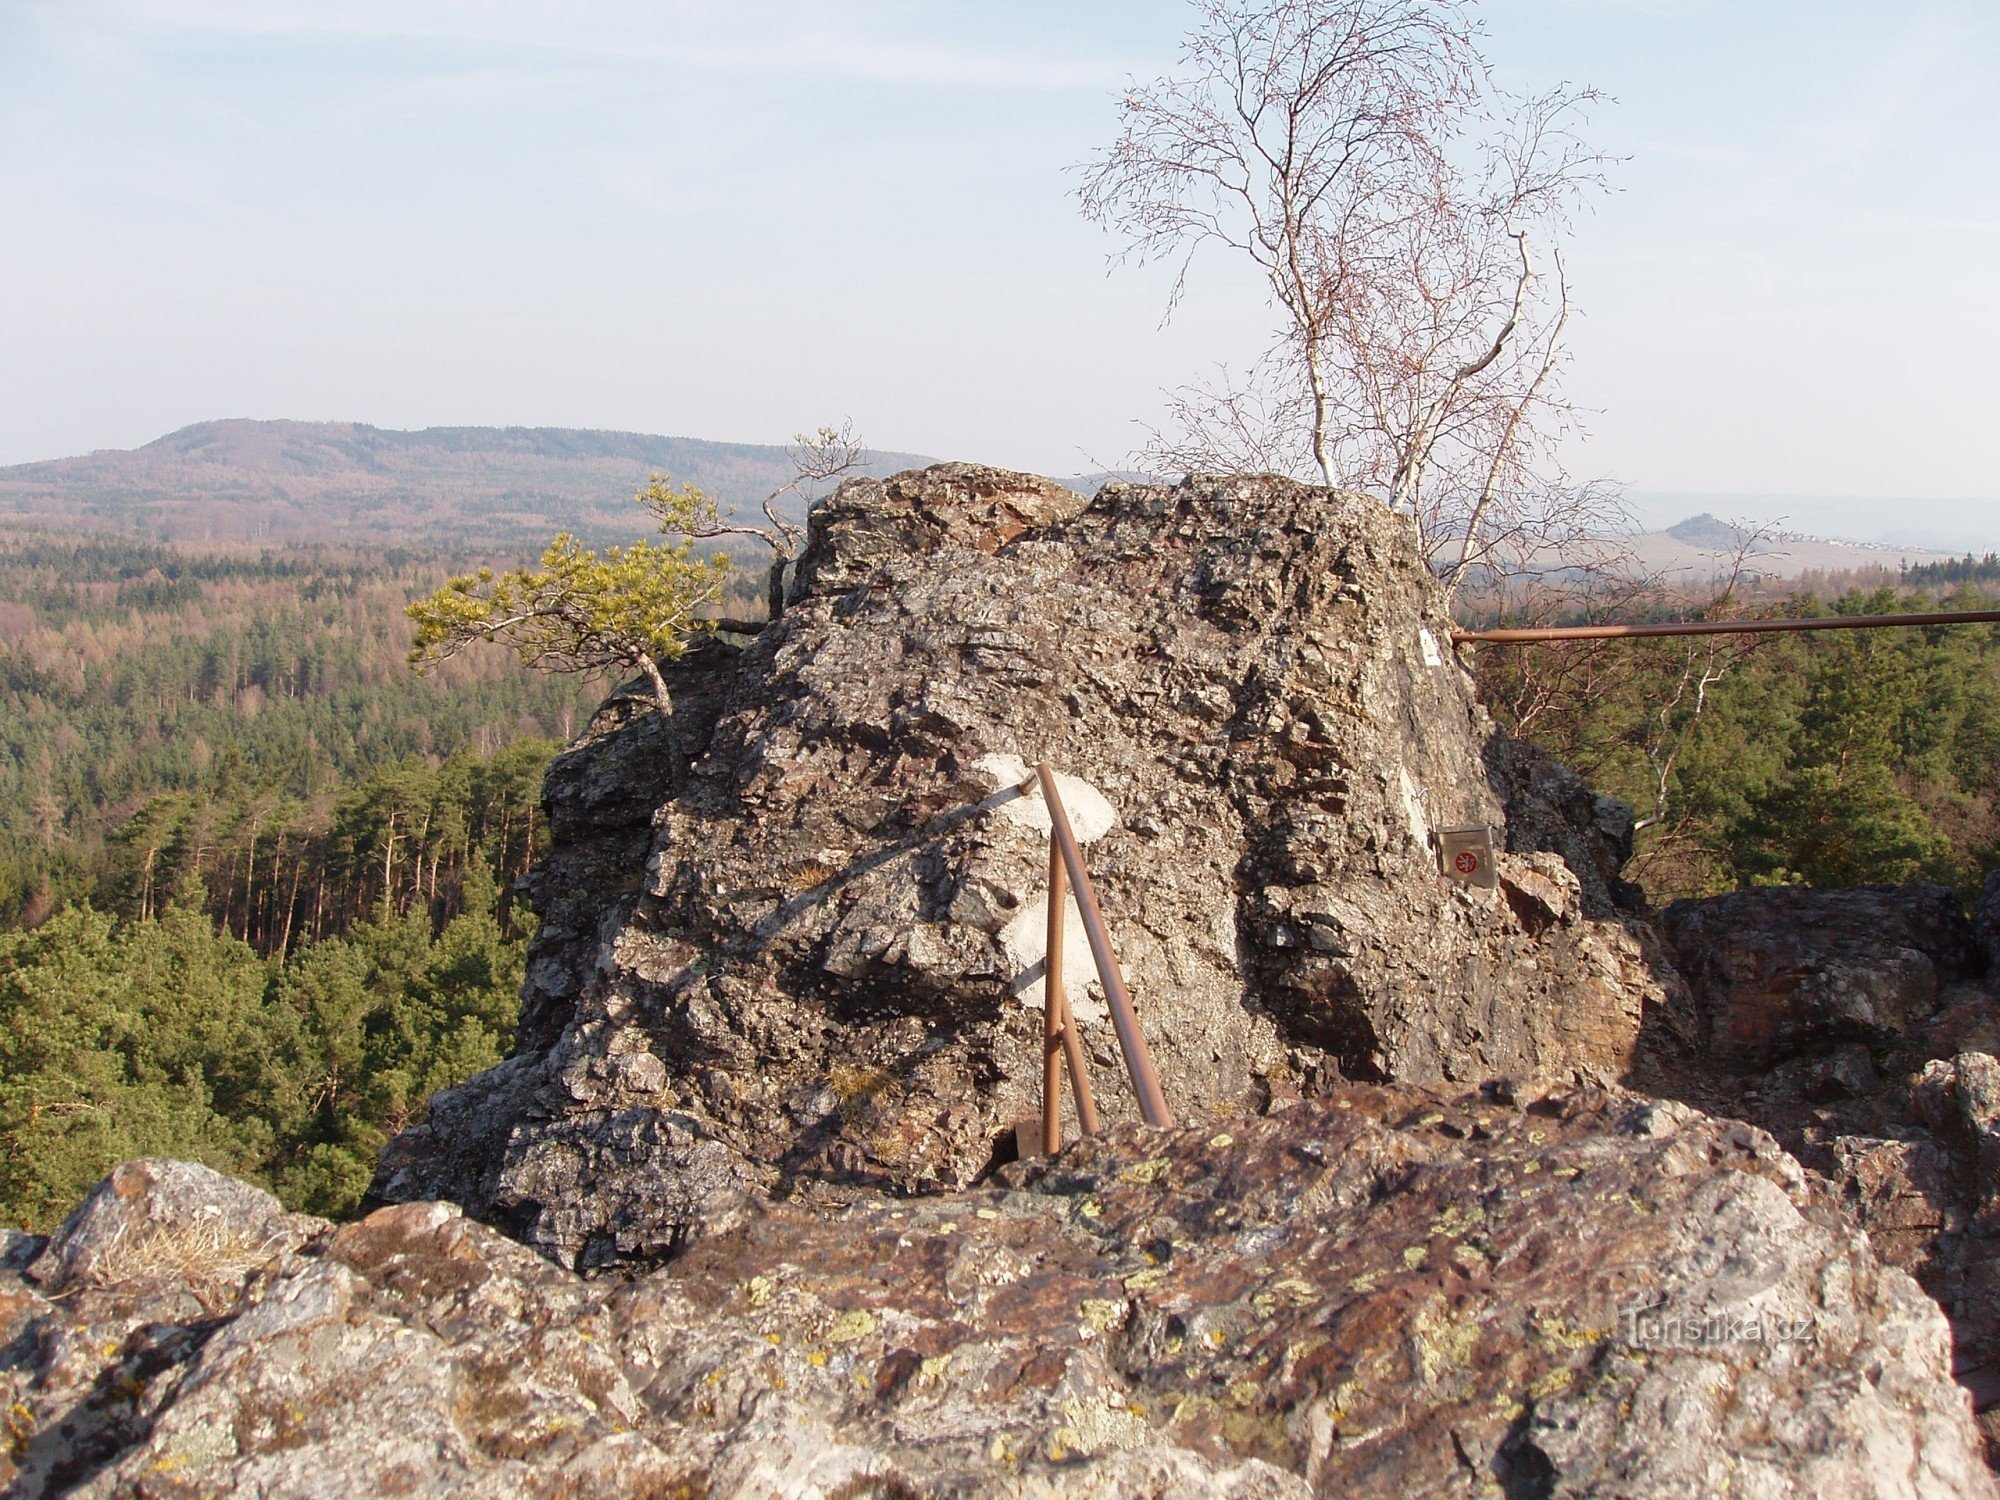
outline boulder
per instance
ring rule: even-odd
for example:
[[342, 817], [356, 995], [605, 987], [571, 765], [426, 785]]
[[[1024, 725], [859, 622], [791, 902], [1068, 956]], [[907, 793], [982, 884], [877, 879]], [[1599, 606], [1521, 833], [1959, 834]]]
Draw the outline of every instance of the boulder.
[[[389, 1145], [371, 1191], [381, 1202], [445, 1198], [570, 1265], [661, 1259], [737, 1220], [745, 1203], [775, 1191], [838, 1203], [858, 1191], [937, 1192], [971, 1183], [1007, 1157], [1013, 1121], [1037, 1112], [1047, 822], [1023, 774], [1046, 760], [1103, 814], [1087, 860], [1169, 1102], [1188, 1120], [1244, 1113], [1349, 1080], [1621, 1077], [1647, 1010], [1671, 1001], [1650, 930], [1617, 907], [1616, 867], [1630, 819], [1525, 748], [1501, 744], [1447, 643], [1451, 625], [1408, 522], [1370, 499], [1263, 478], [1108, 486], [1090, 502], [1032, 476], [950, 464], [892, 479], [851, 481], [815, 512], [785, 617], [743, 650], [715, 642], [675, 668], [671, 716], [618, 696], [552, 769], [545, 793], [556, 844], [529, 889], [540, 918], [515, 1057], [433, 1102], [427, 1119]], [[1086, 988], [1090, 959], [1079, 942], [1070, 965], [1097, 1097], [1112, 1120], [1134, 1112], [1108, 1021]], [[1482, 822], [1500, 828], [1499, 890], [1468, 889], [1440, 875], [1432, 831]]]
[[1673, 903], [1662, 916], [1662, 927], [1697, 1007], [1698, 1048], [1710, 1062], [1741, 1071], [1760, 1071], [1790, 1056], [1858, 1040], [1876, 1046], [1896, 1044], [1919, 1032], [1937, 1011], [1945, 987], [1978, 976], [1984, 964], [1958, 895], [1942, 885], [1916, 883], [1835, 890], [1783, 887], [1747, 890], [1723, 897]]
[[223, 1276], [295, 1246], [322, 1225], [322, 1221], [288, 1213], [273, 1195], [201, 1165], [168, 1159], [137, 1159], [120, 1164], [63, 1222], [27, 1268], [27, 1277], [55, 1294], [71, 1291], [80, 1285], [106, 1286], [134, 1280], [176, 1279], [193, 1282]]
[[1239, 1497], [1548, 1495], [1993, 1498], [1942, 1317], [1904, 1272], [1883, 1264], [1762, 1131], [1614, 1089], [1515, 1085], [1471, 1091], [1349, 1084], [1268, 1117], [1161, 1130], [1126, 1123], [1050, 1158], [1004, 1167], [990, 1187], [907, 1200], [867, 1194], [837, 1212], [801, 1202], [763, 1202], [662, 1269], [584, 1279], [437, 1202], [396, 1205], [277, 1253], [213, 1307], [193, 1312], [156, 1284], [86, 1281], [53, 1301], [0, 1271], [0, 1308], [25, 1298], [0, 1374], [11, 1439], [0, 1472], [9, 1493], [172, 1499], [202, 1495], [874, 1495]]
[[1675, 961], [1688, 978], [1687, 1010], [1663, 1009], [1633, 1080], [1645, 1088], [1767, 1128], [1866, 1232], [1882, 1258], [1911, 1272], [1951, 1318], [1956, 1371], [1976, 1397], [1994, 1458], [2000, 1461], [2000, 1061], [2000, 1014], [1978, 922], [1969, 923], [1956, 895], [1940, 886], [1918, 885], [1825, 891], [1786, 887], [1674, 904], [1663, 916]]

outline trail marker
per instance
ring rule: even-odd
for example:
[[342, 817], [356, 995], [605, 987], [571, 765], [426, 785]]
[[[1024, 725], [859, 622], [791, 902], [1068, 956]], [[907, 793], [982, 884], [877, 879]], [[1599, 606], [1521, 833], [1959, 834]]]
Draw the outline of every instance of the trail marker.
[[1497, 885], [1492, 827], [1485, 825], [1439, 830], [1437, 836], [1441, 868], [1446, 877], [1459, 883], [1491, 889]]

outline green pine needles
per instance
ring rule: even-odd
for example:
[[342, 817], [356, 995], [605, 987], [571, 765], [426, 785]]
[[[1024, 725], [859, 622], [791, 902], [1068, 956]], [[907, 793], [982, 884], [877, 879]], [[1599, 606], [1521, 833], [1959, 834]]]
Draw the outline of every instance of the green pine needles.
[[565, 673], [643, 672], [662, 714], [671, 707], [663, 666], [683, 653], [686, 636], [702, 627], [698, 611], [720, 600], [731, 567], [728, 556], [694, 557], [695, 538], [716, 521], [715, 501], [689, 485], [675, 490], [660, 480], [646, 492], [645, 502], [670, 540], [660, 545], [646, 540], [598, 553], [564, 532], [543, 553], [539, 568], [517, 568], [497, 575], [491, 568], [454, 578], [428, 598], [409, 605], [407, 613], [418, 627], [409, 660], [422, 671], [479, 640], [508, 646], [532, 669]]

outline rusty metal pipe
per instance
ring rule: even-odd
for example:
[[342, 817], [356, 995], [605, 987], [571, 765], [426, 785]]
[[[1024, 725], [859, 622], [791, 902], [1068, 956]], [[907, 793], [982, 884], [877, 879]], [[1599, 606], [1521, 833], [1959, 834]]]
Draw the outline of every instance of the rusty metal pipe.
[[1044, 1149], [1052, 1153], [1061, 1142], [1060, 1071], [1054, 1060], [1057, 1045], [1067, 1063], [1081, 1134], [1093, 1134], [1100, 1128], [1087, 1063], [1064, 983], [1065, 911], [1066, 905], [1065, 869], [1057, 842], [1050, 838], [1049, 910], [1044, 965], [1045, 1045], [1050, 1052], [1044, 1068]]
[[1094, 1134], [1101, 1128], [1094, 1102], [1094, 1096], [1080, 1034], [1066, 992], [1062, 996], [1061, 1039], [1069, 1070], [1081, 1134]]
[[1068, 873], [1098, 973], [1105, 990], [1112, 1020], [1145, 1121], [1151, 1125], [1171, 1127], [1174, 1122], [1162, 1091], [1124, 981], [1111, 948], [1102, 914], [1049, 766], [1043, 762], [1036, 769], [1052, 824], [1052, 837]]
[[2000, 610], [1722, 622], [1674, 622], [1526, 628], [1479, 631], [1454, 630], [1453, 645], [1475, 642], [1509, 644], [1567, 640], [1618, 639], [1622, 638], [1763, 633], [2000, 622]]
[[1064, 1051], [1063, 1034], [1067, 1027], [1062, 979], [1062, 859], [1053, 838], [1050, 843], [1049, 897], [1044, 964], [1044, 1033], [1042, 1151], [1052, 1154], [1060, 1148], [1062, 1136], [1061, 1082]]

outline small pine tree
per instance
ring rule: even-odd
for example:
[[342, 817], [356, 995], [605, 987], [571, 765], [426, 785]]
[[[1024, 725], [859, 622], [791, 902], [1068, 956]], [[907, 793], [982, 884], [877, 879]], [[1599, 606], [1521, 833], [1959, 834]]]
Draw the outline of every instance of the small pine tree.
[[406, 612], [418, 627], [409, 660], [419, 671], [451, 657], [476, 640], [509, 645], [530, 668], [559, 672], [643, 671], [662, 714], [671, 707], [662, 667], [682, 653], [685, 634], [699, 628], [698, 609], [719, 599], [730, 566], [726, 556], [694, 559], [692, 537], [660, 545], [645, 541], [596, 553], [563, 533], [546, 548], [539, 569], [516, 569], [497, 575], [489, 568], [453, 579], [429, 598], [411, 604]]

